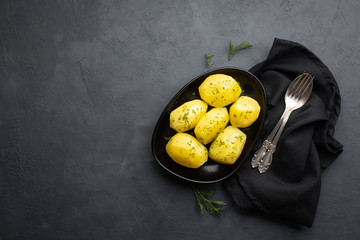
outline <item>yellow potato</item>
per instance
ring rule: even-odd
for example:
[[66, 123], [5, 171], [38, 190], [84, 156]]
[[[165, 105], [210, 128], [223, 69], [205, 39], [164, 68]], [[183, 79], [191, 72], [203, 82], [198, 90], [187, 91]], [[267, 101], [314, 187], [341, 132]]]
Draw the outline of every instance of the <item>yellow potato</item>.
[[236, 126], [234, 127], [244, 128], [248, 127], [254, 123], [257, 119], [259, 117], [260, 109], [261, 109], [258, 103], [255, 99], [245, 96], [241, 96], [230, 108], [230, 121], [231, 125]]
[[229, 121], [229, 116], [228, 112], [226, 108], [213, 108], [203, 116], [203, 117], [196, 126], [194, 130], [196, 137], [199, 141], [205, 145], [209, 143], [214, 140], [219, 133], [225, 128]]
[[195, 127], [196, 125], [199, 121], [205, 114], [207, 110], [208, 106], [206, 103], [201, 100], [193, 100], [183, 104], [179, 107], [174, 110], [170, 113], [170, 127], [177, 131], [178, 132], [185, 132]]
[[230, 76], [223, 74], [214, 74], [206, 78], [199, 88], [200, 97], [208, 104], [214, 107], [223, 107], [228, 105], [236, 101], [240, 96], [242, 91], [239, 85], [235, 79]]
[[223, 130], [216, 138], [211, 145], [209, 151], [209, 157], [213, 160], [219, 163], [224, 164], [234, 164], [241, 154], [245, 144], [247, 136], [243, 132], [237, 128], [233, 126], [229, 126]]
[[190, 168], [197, 168], [203, 165], [208, 159], [208, 151], [205, 146], [200, 143], [196, 138], [189, 134], [185, 133], [177, 133], [170, 139], [166, 146], [166, 151], [171, 158], [173, 160], [177, 163], [183, 166]]

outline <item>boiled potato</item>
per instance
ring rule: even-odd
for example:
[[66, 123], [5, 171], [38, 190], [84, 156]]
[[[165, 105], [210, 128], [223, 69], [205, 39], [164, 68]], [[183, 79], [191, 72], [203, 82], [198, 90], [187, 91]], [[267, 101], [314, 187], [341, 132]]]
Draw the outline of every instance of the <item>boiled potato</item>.
[[243, 132], [237, 128], [233, 126], [228, 126], [218, 135], [211, 145], [209, 151], [209, 157], [213, 160], [219, 163], [224, 164], [234, 164], [241, 154], [245, 144], [247, 136]]
[[214, 74], [206, 78], [199, 88], [200, 97], [208, 104], [214, 107], [223, 107], [228, 105], [234, 102], [238, 99], [241, 94], [242, 90], [236, 80], [230, 76], [223, 74]]
[[198, 140], [205, 145], [209, 143], [214, 140], [219, 133], [225, 128], [229, 121], [229, 116], [228, 112], [226, 108], [214, 108], [212, 109], [206, 113], [196, 126], [194, 130], [195, 135]]
[[171, 158], [173, 160], [177, 163], [183, 166], [190, 168], [197, 168], [203, 165], [208, 159], [208, 151], [206, 147], [199, 142], [196, 138], [189, 134], [185, 133], [177, 133], [170, 139], [166, 146], [166, 151]]
[[241, 96], [230, 108], [230, 121], [231, 125], [236, 126], [234, 127], [244, 128], [248, 127], [254, 123], [257, 119], [259, 117], [260, 109], [261, 109], [257, 101], [254, 99], [250, 97], [246, 96]]
[[206, 103], [201, 100], [193, 100], [183, 104], [174, 110], [170, 113], [170, 127], [177, 131], [178, 132], [185, 132], [195, 127], [196, 125], [199, 121], [205, 114], [207, 110], [208, 106]]

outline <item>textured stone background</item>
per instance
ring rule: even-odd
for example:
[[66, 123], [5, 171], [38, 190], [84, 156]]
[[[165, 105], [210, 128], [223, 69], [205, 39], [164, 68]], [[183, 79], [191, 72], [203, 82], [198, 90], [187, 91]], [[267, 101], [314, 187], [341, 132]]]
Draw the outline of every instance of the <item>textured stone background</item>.
[[[359, 115], [360, 99], [358, 94], [360, 71], [360, 2], [356, 0], [335, 0], [213, 1], [124, 1], [120, 0], [64, 1], [21, 1], [1, 0], [0, 8], [0, 239], [181, 239], [359, 239], [360, 207]], [[275, 36], [301, 43], [318, 55], [328, 66], [337, 80], [342, 94], [342, 112], [337, 125], [335, 135], [344, 145], [344, 152], [323, 174], [321, 197], [314, 225], [311, 229], [260, 216], [246, 214], [239, 212], [220, 184], [200, 186], [203, 190], [217, 188], [216, 198], [229, 203], [221, 219], [206, 214], [200, 217], [195, 208], [195, 199], [189, 184], [180, 181], [163, 171], [151, 154], [151, 136], [160, 113], [174, 94], [192, 78], [212, 68], [234, 66], [247, 69], [266, 58]], [[230, 63], [227, 59], [229, 39], [235, 42], [249, 41], [255, 46], [234, 56]], [[213, 66], [207, 68], [204, 53], [214, 53]]]

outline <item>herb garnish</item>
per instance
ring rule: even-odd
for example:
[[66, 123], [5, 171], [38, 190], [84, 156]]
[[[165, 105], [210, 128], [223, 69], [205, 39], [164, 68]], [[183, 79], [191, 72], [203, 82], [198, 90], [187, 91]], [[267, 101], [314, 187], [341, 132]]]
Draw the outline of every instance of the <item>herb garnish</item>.
[[226, 207], [226, 203], [222, 201], [214, 201], [206, 199], [216, 194], [215, 193], [215, 191], [203, 192], [198, 191], [195, 187], [192, 187], [196, 197], [197, 201], [197, 207], [200, 214], [202, 214], [204, 210], [204, 209], [212, 215], [214, 215], [221, 216], [220, 211], [224, 209]]
[[211, 58], [215, 55], [212, 55], [208, 53], [209, 54], [205, 54], [207, 66], [209, 66], [214, 65], [210, 63]]
[[162, 137], [167, 141], [171, 139], [171, 137], [170, 137]]
[[238, 52], [239, 50], [247, 48], [252, 46], [254, 46], [246, 42], [243, 42], [239, 44], [234, 47], [234, 46], [231, 41], [230, 39], [229, 50], [229, 55], [228, 59], [230, 62], [230, 60], [234, 54]]

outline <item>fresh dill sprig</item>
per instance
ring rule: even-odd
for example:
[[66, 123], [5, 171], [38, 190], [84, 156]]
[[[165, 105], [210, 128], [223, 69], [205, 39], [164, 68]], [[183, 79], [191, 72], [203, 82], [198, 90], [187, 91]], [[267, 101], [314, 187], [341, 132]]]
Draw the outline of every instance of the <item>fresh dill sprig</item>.
[[230, 39], [229, 50], [229, 55], [228, 59], [230, 62], [230, 60], [234, 54], [238, 52], [239, 50], [247, 48], [252, 46], [254, 46], [246, 42], [243, 42], [239, 44], [234, 47], [234, 46], [231, 41]]
[[[241, 95], [239, 96], [246, 96], [245, 90], [242, 89]], [[239, 85], [240, 85], [240, 84], [239, 83]]]
[[194, 187], [193, 186], [193, 190], [195, 194], [197, 201], [197, 207], [200, 214], [203, 214], [204, 210], [204, 209], [209, 213], [212, 215], [216, 215], [215, 214], [220, 217], [221, 216], [220, 211], [221, 211], [226, 207], [226, 203], [222, 201], [214, 201], [206, 199], [216, 194], [215, 193], [215, 191], [203, 192], [201, 192]]
[[215, 55], [213, 55], [208, 53], [209, 54], [205, 54], [207, 66], [210, 66], [214, 64], [210, 63], [211, 58]]

